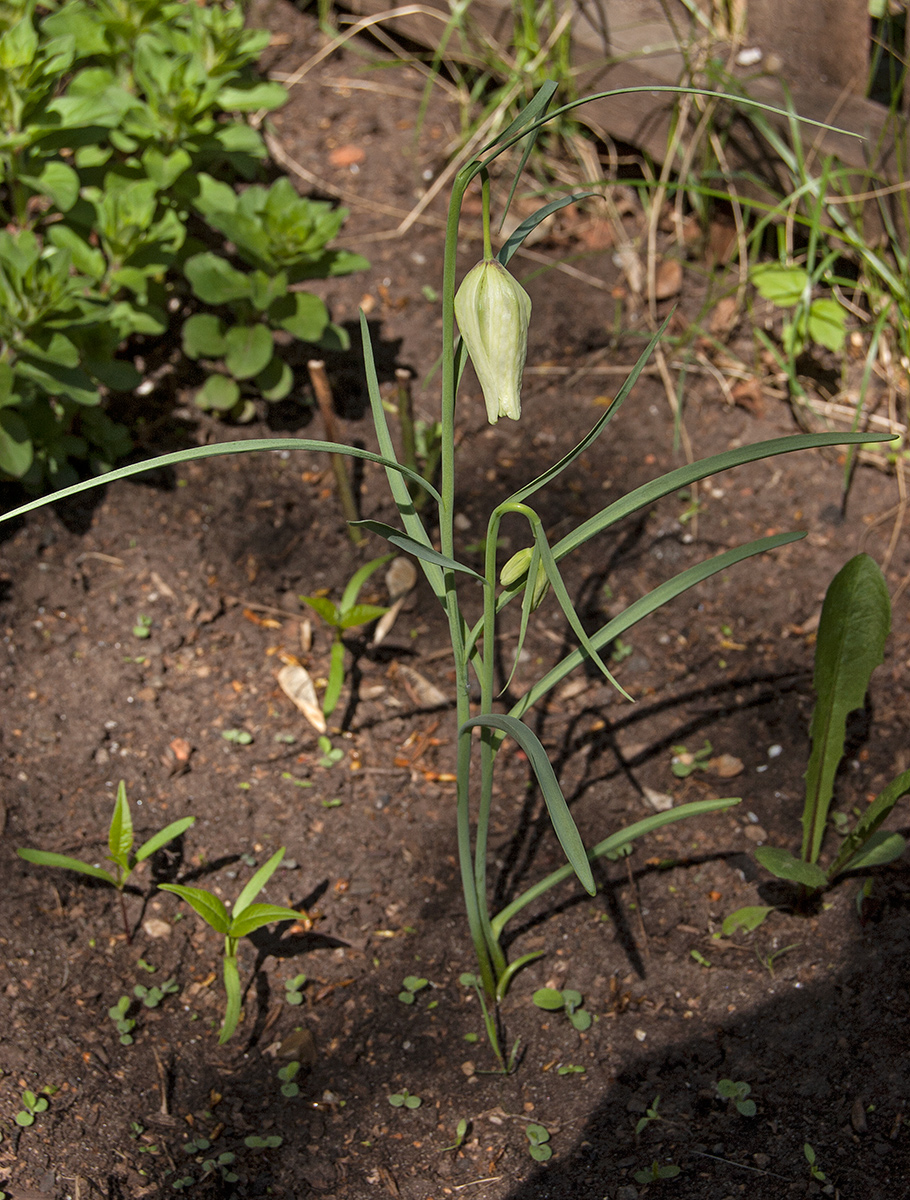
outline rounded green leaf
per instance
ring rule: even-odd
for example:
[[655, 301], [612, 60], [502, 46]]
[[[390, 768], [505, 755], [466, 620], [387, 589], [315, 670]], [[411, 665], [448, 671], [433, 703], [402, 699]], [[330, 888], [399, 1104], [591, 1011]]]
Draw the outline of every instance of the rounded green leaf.
[[837, 300], [829, 298], [814, 301], [810, 306], [808, 320], [808, 332], [811, 339], [837, 354], [843, 347], [846, 336], [846, 311]]
[[17, 479], [22, 477], [32, 465], [33, 457], [33, 447], [25, 421], [19, 413], [7, 408], [0, 410], [0, 472]]
[[193, 359], [204, 358], [215, 359], [220, 358], [225, 354], [227, 346], [224, 334], [223, 322], [212, 313], [197, 313], [188, 318], [182, 328], [182, 341], [184, 353]]
[[268, 365], [273, 353], [273, 341], [271, 331], [261, 323], [250, 326], [237, 325], [228, 330], [225, 336], [226, 349], [225, 356], [225, 363], [228, 370], [236, 379], [248, 379], [258, 374]]
[[235, 381], [221, 375], [211, 375], [196, 395], [196, 403], [198, 407], [223, 412], [230, 411], [240, 399], [240, 389]]
[[280, 327], [302, 341], [315, 343], [320, 340], [329, 321], [328, 314], [325, 304], [319, 297], [307, 292], [297, 292], [280, 299], [273, 304], [269, 311], [270, 319]]
[[275, 353], [266, 367], [255, 377], [255, 382], [263, 398], [270, 402], [276, 402], [285, 398], [290, 392], [294, 382], [294, 375], [291, 367]]
[[562, 993], [554, 988], [545, 987], [536, 990], [533, 994], [532, 999], [533, 1003], [539, 1008], [549, 1011], [556, 1011], [561, 1010], [564, 1006], [564, 1001]]
[[248, 297], [250, 292], [250, 286], [247, 276], [234, 268], [223, 258], [211, 252], [203, 252], [188, 259], [184, 266], [184, 272], [195, 295], [206, 303], [221, 304]]
[[750, 932], [759, 927], [773, 908], [769, 906], [745, 906], [729, 914], [724, 920], [722, 926], [723, 937], [728, 937], [738, 930]]

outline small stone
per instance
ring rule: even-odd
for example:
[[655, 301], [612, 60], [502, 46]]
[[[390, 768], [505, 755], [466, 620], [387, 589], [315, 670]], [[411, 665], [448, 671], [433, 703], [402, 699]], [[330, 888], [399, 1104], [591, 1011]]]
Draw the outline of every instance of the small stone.
[[462, 1063], [460, 1069], [465, 1076], [469, 1078], [475, 1075], [476, 1071], [476, 1067], [474, 1062], [469, 1060]]
[[172, 929], [170, 923], [162, 919], [152, 917], [144, 921], [142, 927], [145, 933], [150, 937], [154, 939], [164, 938], [170, 936]]
[[744, 833], [747, 839], [758, 844], [763, 843], [767, 840], [768, 834], [760, 825], [749, 825], [744, 829]]
[[770, 1155], [761, 1152], [753, 1153], [753, 1160], [758, 1168], [764, 1169], [768, 1167], [771, 1161]]
[[637, 1028], [634, 1032], [634, 1036], [637, 1041], [642, 1042], [646, 1040], [647, 1035], [646, 1031]]
[[732, 778], [742, 773], [744, 769], [742, 761], [736, 756], [729, 754], [723, 754], [710, 759], [706, 765], [709, 771], [721, 778]]

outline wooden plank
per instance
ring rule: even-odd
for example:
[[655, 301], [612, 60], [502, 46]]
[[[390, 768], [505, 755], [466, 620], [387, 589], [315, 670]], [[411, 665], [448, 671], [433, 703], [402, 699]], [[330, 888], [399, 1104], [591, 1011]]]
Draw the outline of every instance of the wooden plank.
[[762, 49], [766, 56], [775, 55], [782, 64], [780, 73], [795, 90], [812, 92], [818, 87], [841, 89], [853, 96], [864, 96], [868, 85], [870, 21], [867, 0], [748, 0], [747, 23], [749, 43]]

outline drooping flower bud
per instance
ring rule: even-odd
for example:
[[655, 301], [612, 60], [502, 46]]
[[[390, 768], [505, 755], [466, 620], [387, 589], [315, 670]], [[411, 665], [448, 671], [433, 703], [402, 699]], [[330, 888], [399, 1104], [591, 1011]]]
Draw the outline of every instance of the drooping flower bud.
[[[503, 587], [511, 587], [523, 579], [527, 574], [530, 567], [533, 555], [533, 547], [526, 547], [516, 552], [503, 566], [500, 573], [500, 582]], [[535, 611], [546, 595], [550, 586], [543, 564], [539, 560], [531, 603], [531, 611]]]
[[527, 336], [532, 303], [526, 291], [498, 260], [488, 259], [477, 264], [464, 279], [455, 297], [455, 312], [461, 334], [482, 388], [489, 422], [494, 425], [501, 415], [517, 420], [520, 416], [520, 389], [527, 348]]

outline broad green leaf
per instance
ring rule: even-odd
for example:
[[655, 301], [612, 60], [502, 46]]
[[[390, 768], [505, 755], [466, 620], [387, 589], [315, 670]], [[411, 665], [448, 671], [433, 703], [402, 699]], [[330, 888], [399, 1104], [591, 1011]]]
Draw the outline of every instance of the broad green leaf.
[[535, 991], [532, 996], [532, 1002], [539, 1008], [549, 1011], [557, 1011], [562, 1010], [565, 1006], [562, 993], [556, 989], [548, 987], [543, 987]]
[[337, 606], [328, 597], [298, 595], [299, 602], [304, 603], [311, 608], [332, 628], [340, 628], [341, 614]]
[[65, 366], [46, 361], [40, 362], [20, 357], [17, 363], [17, 373], [39, 385], [41, 389], [51, 396], [63, 396], [81, 405], [92, 406], [100, 404], [100, 395], [90, 378], [81, 368]]
[[525, 753], [541, 788], [553, 828], [571, 866], [585, 890], [591, 895], [596, 894], [596, 888], [585, 848], [546, 753], [540, 741], [529, 727], [514, 717], [503, 714], [482, 714], [465, 722], [463, 728], [478, 726], [500, 730], [515, 740]]
[[750, 271], [750, 280], [763, 298], [780, 307], [793, 307], [807, 294], [810, 284], [809, 275], [804, 269], [796, 266], [784, 266], [776, 264], [759, 264]]
[[121, 780], [119, 784], [108, 837], [108, 842], [111, 859], [122, 867], [125, 872], [129, 872], [128, 857], [134, 841], [133, 826], [126, 791], [125, 782]]
[[816, 644], [814, 683], [817, 699], [810, 729], [812, 748], [806, 775], [806, 796], [803, 817], [802, 859], [814, 864], [818, 858], [833, 791], [835, 775], [843, 753], [847, 715], [863, 705], [872, 672], [882, 662], [885, 642], [890, 628], [891, 607], [886, 583], [876, 563], [869, 555], [861, 554], [851, 559], [840, 571], [829, 586], [822, 609]]
[[846, 311], [836, 299], [823, 298], [815, 301], [810, 306], [808, 318], [808, 332], [810, 339], [836, 353], [842, 349], [846, 338]]
[[232, 908], [234, 922], [250, 904], [253, 899], [265, 886], [278, 867], [286, 852], [286, 847], [280, 847], [267, 861], [263, 866], [258, 869], [242, 890]]
[[270, 320], [295, 337], [305, 342], [315, 343], [319, 341], [329, 321], [328, 312], [324, 303], [319, 297], [307, 292], [295, 292], [273, 303], [269, 310]]
[[290, 920], [298, 922], [301, 918], [301, 912], [287, 907], [261, 903], [249, 905], [239, 916], [235, 916], [231, 924], [230, 935], [233, 938], [245, 937], [263, 926], [277, 922]]
[[240, 388], [234, 380], [219, 374], [214, 374], [209, 376], [202, 387], [197, 393], [195, 402], [201, 408], [224, 412], [233, 408], [240, 399]]
[[[428, 563], [447, 569], [463, 572], [482, 582], [486, 582], [483, 576], [471, 568], [464, 565], [400, 531], [382, 522], [370, 520], [360, 520], [349, 524], [366, 528], [384, 538], [393, 545]], [[438, 493], [433, 489], [433, 496], [438, 499]]]
[[196, 819], [193, 815], [171, 823], [150, 838], [136, 851], [135, 858], [137, 863], [143, 861], [148, 858], [165, 845], [181, 836], [184, 832], [194, 824]]
[[49, 197], [61, 212], [67, 212], [72, 208], [79, 196], [80, 181], [77, 172], [71, 167], [62, 162], [54, 160], [45, 164], [35, 182], [38, 190]]
[[18, 849], [17, 854], [25, 860], [37, 864], [71, 870], [103, 881], [116, 887], [116, 881], [110, 873], [100, 868], [63, 854], [27, 849]]
[[141, 161], [147, 175], [161, 191], [171, 188], [181, 174], [191, 166], [192, 158], [184, 148], [178, 148], [166, 155], [158, 147], [151, 145], [144, 150]]
[[723, 921], [722, 930], [724, 937], [730, 937], [735, 931], [751, 932], [762, 924], [770, 912], [775, 910], [770, 906], [745, 906], [729, 914]]
[[250, 285], [247, 276], [234, 268], [222, 257], [211, 252], [203, 252], [189, 258], [184, 265], [184, 273], [195, 295], [206, 303], [220, 305], [248, 297], [250, 293]]
[[31, 10], [20, 10], [19, 19], [6, 29], [0, 39], [0, 70], [14, 74], [32, 63], [38, 50], [39, 41], [38, 34], [32, 23]]
[[51, 225], [47, 231], [47, 237], [52, 244], [70, 252], [73, 266], [79, 273], [89, 276], [92, 280], [100, 280], [106, 271], [106, 261], [102, 252], [98, 249], [90, 246], [67, 224], [57, 223]]
[[844, 866], [859, 850], [867, 839], [872, 836], [894, 807], [898, 800], [910, 792], [910, 769], [895, 777], [863, 813], [856, 825], [844, 842], [837, 857], [828, 870], [828, 876], [831, 880], [844, 869], [851, 869]]
[[242, 88], [234, 86], [226, 86], [219, 91], [217, 97], [217, 105], [227, 112], [253, 112], [259, 109], [275, 110], [286, 103], [288, 98], [287, 89], [278, 82], [261, 81], [248, 88]]
[[869, 836], [862, 848], [843, 866], [842, 871], [865, 870], [892, 862], [901, 857], [907, 847], [906, 839], [898, 833], [883, 831], [879, 831]]
[[271, 331], [264, 324], [257, 324], [250, 326], [236, 325], [227, 330], [225, 337], [226, 348], [225, 357], [225, 364], [229, 372], [237, 379], [247, 379], [256, 375], [266, 367], [273, 355], [273, 340]]
[[227, 348], [223, 323], [218, 317], [210, 313], [197, 313], [189, 317], [184, 323], [182, 329], [183, 350], [190, 358], [222, 358]]
[[0, 472], [17, 480], [26, 474], [33, 462], [34, 452], [27, 425], [20, 413], [11, 408], [3, 408], [0, 412]]
[[344, 611], [341, 618], [340, 629], [346, 630], [370, 623], [377, 620], [389, 611], [388, 607], [369, 604], [357, 604]]
[[778, 878], [793, 882], [814, 890], [820, 890], [827, 886], [827, 876], [816, 863], [807, 862], [794, 856], [783, 848], [764, 846], [757, 848], [755, 852], [756, 859], [769, 871]]
[[291, 367], [275, 353], [268, 364], [255, 378], [255, 383], [264, 399], [270, 402], [277, 402], [283, 400], [290, 392], [294, 383], [294, 374]]
[[174, 884], [161, 884], [158, 888], [175, 894], [185, 901], [209, 924], [220, 934], [227, 935], [230, 927], [230, 918], [227, 909], [218, 897], [203, 889]]
[[14, 376], [12, 368], [8, 362], [4, 361], [0, 361], [0, 408], [8, 404], [13, 404], [18, 403], [18, 397], [13, 394]]

